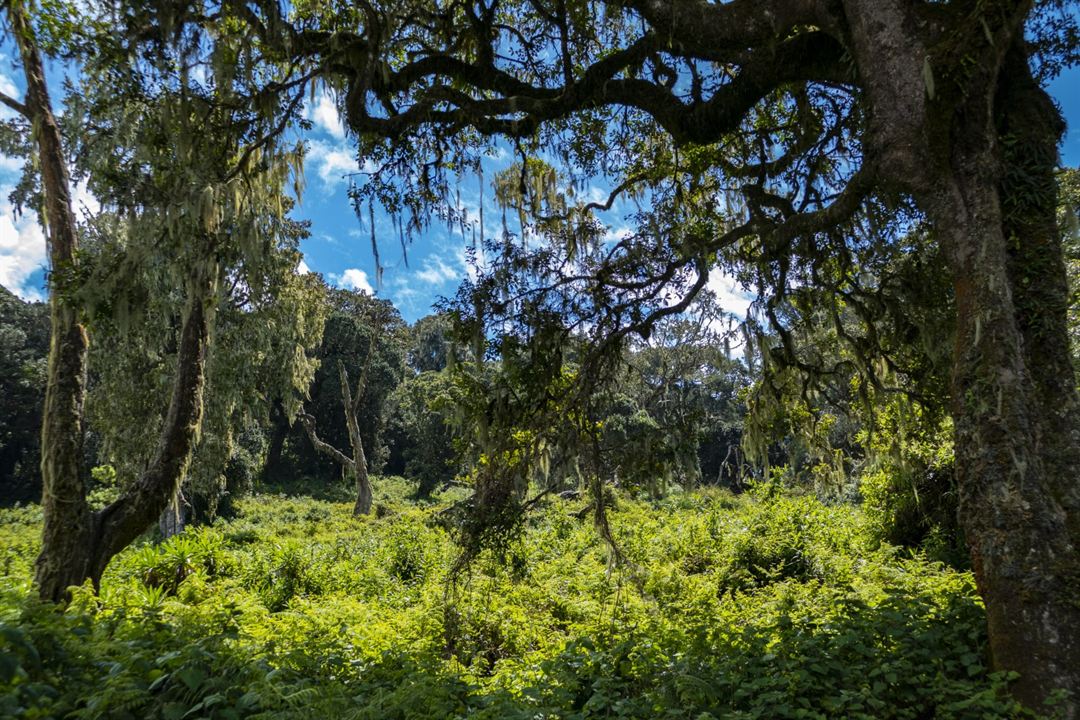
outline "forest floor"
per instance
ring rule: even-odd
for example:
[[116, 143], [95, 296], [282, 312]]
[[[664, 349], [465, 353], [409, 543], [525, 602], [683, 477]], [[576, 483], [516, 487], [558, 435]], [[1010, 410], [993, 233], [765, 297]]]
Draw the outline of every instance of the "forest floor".
[[320, 718], [529, 718], [993, 718], [1018, 716], [1001, 692], [1007, 678], [991, 675], [985, 666], [984, 616], [970, 574], [877, 542], [857, 507], [824, 505], [810, 497], [736, 497], [718, 490], [676, 494], [660, 502], [620, 499], [609, 519], [626, 562], [617, 567], [590, 521], [576, 518], [585, 502], [554, 499], [529, 516], [523, 531], [499, 556], [483, 555], [451, 587], [446, 577], [458, 553], [452, 539], [435, 520], [452, 497], [429, 504], [406, 500], [403, 482], [388, 480], [376, 485], [383, 516], [353, 519], [350, 503], [264, 494], [238, 502], [236, 517], [156, 543], [148, 539], [122, 552], [106, 573], [99, 598], [83, 589], [64, 613], [33, 601], [30, 582], [41, 515], [37, 506], [0, 510], [0, 718]]

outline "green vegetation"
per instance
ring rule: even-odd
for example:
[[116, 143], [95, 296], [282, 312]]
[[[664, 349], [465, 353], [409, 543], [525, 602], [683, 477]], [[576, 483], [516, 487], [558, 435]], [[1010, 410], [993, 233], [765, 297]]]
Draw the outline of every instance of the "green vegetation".
[[[56, 718], [351, 717], [1003, 717], [1045, 712], [1080, 720], [1080, 401], [1075, 364], [1080, 323], [1080, 180], [1057, 156], [1066, 125], [1046, 83], [1080, 58], [1080, 19], [1073, 0], [929, 2], [902, 0], [154, 0], [0, 0], [0, 54], [15, 58], [19, 82], [0, 76], [0, 161], [24, 168], [8, 199], [16, 211], [35, 211], [45, 234], [47, 303], [28, 304], [0, 291], [0, 498], [4, 562], [0, 713]], [[310, 228], [297, 218], [315, 119], [335, 114], [357, 165], [344, 192], [370, 238], [378, 285], [381, 249], [444, 227], [471, 244], [459, 291], [411, 326], [389, 300], [326, 285], [301, 259]], [[742, 317], [717, 304], [716, 279], [735, 281], [753, 299]], [[98, 201], [75, 213], [80, 186]], [[353, 517], [338, 502], [352, 485]], [[478, 179], [479, 207], [462, 191]]]
[[81, 590], [64, 613], [35, 601], [29, 582], [40, 514], [36, 507], [1, 511], [0, 546], [4, 546], [0, 600], [0, 714], [6, 717], [141, 718], [699, 718], [999, 718], [1021, 714], [1002, 692], [1004, 679], [987, 671], [983, 612], [970, 575], [875, 541], [858, 509], [824, 506], [810, 497], [733, 496], [723, 491], [676, 494], [657, 504], [621, 499], [610, 520], [627, 564], [617, 568], [591, 524], [574, 517], [582, 503], [553, 499], [534, 513], [502, 559], [487, 554], [452, 586], [445, 584], [456, 550], [438, 519], [449, 498], [421, 507], [403, 499], [408, 486], [395, 478], [375, 482], [385, 505], [380, 517], [352, 518], [351, 504], [264, 494], [239, 502], [237, 518], [128, 548], [108, 567], [99, 598]]

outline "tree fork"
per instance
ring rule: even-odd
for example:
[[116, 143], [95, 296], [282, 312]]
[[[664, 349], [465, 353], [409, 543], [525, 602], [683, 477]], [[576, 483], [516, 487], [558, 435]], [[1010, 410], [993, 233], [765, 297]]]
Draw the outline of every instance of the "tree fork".
[[94, 529], [89, 577], [98, 589], [102, 574], [109, 561], [154, 523], [176, 495], [188, 467], [201, 430], [204, 406], [203, 400], [208, 346], [211, 340], [213, 315], [217, 304], [217, 276], [210, 278], [200, 278], [190, 284], [186, 310], [181, 330], [172, 395], [155, 456], [146, 470], [118, 499], [94, 515]]

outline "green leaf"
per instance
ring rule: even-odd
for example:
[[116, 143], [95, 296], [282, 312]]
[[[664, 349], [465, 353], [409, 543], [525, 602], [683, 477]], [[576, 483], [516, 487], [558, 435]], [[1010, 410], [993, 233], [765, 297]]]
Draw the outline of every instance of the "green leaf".
[[189, 666], [177, 671], [176, 675], [179, 680], [192, 691], [196, 691], [202, 684], [206, 677], [205, 673], [199, 668]]
[[187, 708], [186, 704], [177, 702], [170, 702], [163, 705], [162, 710], [162, 717], [166, 720], [181, 720], [187, 712]]

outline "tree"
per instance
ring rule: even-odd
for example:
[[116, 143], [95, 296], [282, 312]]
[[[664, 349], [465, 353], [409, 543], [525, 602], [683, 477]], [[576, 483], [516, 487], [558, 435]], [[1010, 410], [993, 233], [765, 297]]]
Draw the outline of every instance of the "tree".
[[417, 483], [417, 497], [427, 498], [438, 488], [447, 484], [454, 479], [460, 466], [454, 444], [453, 420], [457, 393], [450, 372], [424, 371], [414, 377], [406, 377], [393, 391], [387, 401], [387, 443], [389, 448], [388, 471], [404, 475]]
[[[353, 476], [357, 489], [354, 513], [360, 515], [370, 513], [373, 499], [368, 466], [375, 455], [380, 462], [384, 453], [381, 443], [386, 401], [393, 388], [401, 381], [404, 371], [404, 341], [405, 323], [389, 301], [373, 298], [362, 292], [331, 289], [328, 297], [331, 308], [317, 356], [321, 364], [311, 388], [311, 400], [298, 418], [313, 448], [342, 467], [343, 471]], [[351, 385], [350, 377], [356, 377], [355, 388]], [[350, 447], [348, 454], [337, 448]]]
[[[254, 475], [263, 466], [259, 456], [239, 462], [247, 449], [238, 447], [235, 439], [246, 431], [249, 436], [269, 421], [272, 403], [281, 404], [283, 412], [295, 414], [312, 380], [318, 362], [307, 354], [319, 345], [325, 314], [324, 288], [314, 275], [298, 273], [299, 243], [307, 229], [287, 218], [274, 218], [280, 199], [270, 197], [263, 209], [268, 237], [273, 239], [260, 259], [235, 255], [221, 273], [232, 280], [223, 285], [215, 310], [214, 343], [207, 360], [203, 428], [183, 480], [183, 494], [200, 522], [214, 519], [220, 499], [249, 489]], [[128, 273], [125, 291], [137, 296], [138, 323], [120, 322], [109, 314], [99, 313], [93, 324], [88, 420], [101, 445], [98, 462], [112, 464], [121, 479], [135, 477], [154, 451], [154, 429], [160, 427], [177, 348], [175, 337], [183, 310], [171, 283], [167, 265], [160, 264], [157, 272]], [[105, 227], [104, 232], [86, 232], [84, 254], [86, 263], [107, 265], [111, 254], [129, 252]]]
[[[737, 264], [767, 295], [762, 316], [783, 336], [779, 314], [792, 287], [810, 285], [826, 298], [861, 287], [856, 258], [899, 243], [914, 224], [928, 225], [946, 263], [955, 307], [951, 387], [961, 519], [987, 615], [994, 665], [1022, 675], [1013, 688], [1018, 698], [1035, 707], [1059, 687], [1080, 696], [1080, 609], [1071, 600], [1080, 566], [1080, 487], [1072, 480], [1080, 458], [1080, 409], [1066, 331], [1067, 288], [1055, 212], [1054, 172], [1062, 123], [1038, 76], [1075, 60], [1075, 20], [1056, 2], [913, 3], [900, 0], [738, 0], [720, 5], [700, 0], [366, 4], [357, 12], [309, 6], [284, 23], [277, 2], [252, 2], [246, 19], [273, 52], [320, 60], [343, 94], [348, 124], [364, 140], [361, 155], [383, 167], [358, 194], [398, 200], [397, 208], [417, 212], [446, 196], [447, 168], [466, 167], [480, 136], [507, 135], [524, 149], [541, 147], [584, 172], [614, 174], [617, 194], [632, 188], [648, 193], [656, 209], [642, 233], [660, 259], [651, 263], [640, 253], [647, 243], [617, 245], [612, 260], [632, 259], [639, 269], [627, 323], [601, 325], [608, 337], [646, 330], [659, 318], [685, 305], [664, 303], [663, 286], [693, 296], [718, 258]], [[618, 273], [604, 271], [593, 280], [632, 290]]]
[[449, 346], [450, 342], [449, 337], [452, 327], [451, 321], [444, 314], [433, 314], [421, 318], [409, 328], [409, 344], [406, 355], [408, 365], [415, 373], [436, 372], [445, 369], [448, 363]]
[[[68, 597], [68, 588], [90, 579], [96, 587], [109, 560], [151, 525], [173, 497], [187, 469], [201, 428], [207, 357], [222, 282], [249, 279], [222, 277], [233, 252], [257, 261], [262, 245], [262, 192], [278, 198], [289, 173], [289, 155], [274, 144], [285, 124], [276, 124], [279, 110], [289, 119], [299, 106], [306, 80], [275, 89], [268, 106], [244, 93], [268, 78], [255, 72], [237, 36], [220, 32], [209, 45], [178, 28], [176, 34], [151, 28], [148, 38], [138, 8], [112, 8], [132, 29], [117, 37], [109, 26], [91, 17], [74, 19], [57, 14], [40, 16], [51, 43], [70, 43], [73, 57], [95, 61], [84, 64], [84, 82], [112, 91], [95, 93], [86, 127], [100, 131], [80, 152], [92, 168], [91, 187], [113, 217], [113, 251], [106, 261], [87, 267], [79, 251], [79, 229], [71, 209], [69, 168], [60, 126], [51, 108], [35, 29], [22, 2], [5, 3], [7, 19], [19, 50], [27, 87], [26, 103], [4, 96], [3, 101], [28, 118], [37, 147], [43, 225], [48, 229], [52, 330], [42, 436], [44, 537], [35, 576], [41, 598], [58, 602]], [[173, 378], [157, 444], [139, 475], [129, 480], [117, 500], [95, 513], [88, 507], [81, 465], [88, 348], [87, 321], [106, 316], [121, 324], [138, 303], [141, 283], [127, 283], [144, 272], [165, 272], [179, 292]], [[161, 101], [143, 118], [123, 114], [145, 91]], [[189, 74], [194, 63], [212, 65], [213, 82], [200, 83]], [[194, 54], [209, 49], [216, 63], [193, 59]], [[240, 117], [233, 114], [241, 97], [249, 111]]]
[[40, 455], [39, 440], [49, 338], [47, 309], [44, 304], [24, 302], [0, 286], [0, 406], [0, 478], [3, 484], [0, 490], [0, 504], [33, 501], [40, 497]]

